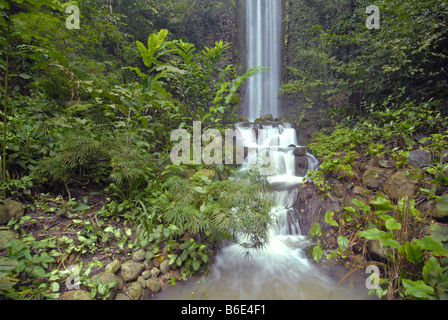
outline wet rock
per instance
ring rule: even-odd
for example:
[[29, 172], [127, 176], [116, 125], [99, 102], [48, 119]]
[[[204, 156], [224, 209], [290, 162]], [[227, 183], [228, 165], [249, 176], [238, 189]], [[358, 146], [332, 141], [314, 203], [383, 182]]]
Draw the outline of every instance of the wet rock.
[[267, 115], [263, 115], [259, 118], [263, 121], [274, 121], [273, 115], [271, 114], [265, 114]]
[[151, 271], [151, 276], [155, 278], [157, 278], [160, 274], [161, 273], [160, 269], [159, 269], [156, 267], [154, 267]]
[[130, 298], [126, 295], [122, 293], [118, 293], [116, 296], [115, 300], [131, 300], [131, 298]]
[[249, 122], [249, 120], [244, 116], [239, 116], [239, 118], [238, 118], [240, 122]]
[[377, 167], [369, 167], [364, 173], [362, 179], [362, 181], [365, 187], [369, 189], [379, 189], [383, 187], [387, 179], [388, 179], [392, 176], [392, 172], [390, 170], [384, 169]]
[[161, 289], [162, 287], [160, 283], [157, 279], [153, 278], [151, 278], [146, 280], [146, 286], [150, 291], [154, 293], [158, 293]]
[[413, 167], [420, 168], [428, 167], [432, 165], [433, 159], [432, 152], [428, 150], [414, 150], [409, 153], [408, 162], [409, 165]]
[[142, 277], [145, 279], [147, 279], [151, 277], [151, 270], [147, 270], [143, 272], [142, 273]]
[[166, 274], [170, 272], [171, 268], [170, 263], [169, 265], [169, 260], [164, 260], [160, 265], [160, 269], [163, 274]]
[[130, 297], [134, 300], [139, 300], [142, 294], [142, 287], [139, 282], [134, 282], [130, 284], [128, 288], [128, 293]]
[[75, 301], [88, 300], [92, 300], [90, 293], [84, 290], [70, 290], [72, 291], [67, 291], [62, 294], [59, 299], [62, 300], [71, 300]]
[[127, 282], [131, 282], [136, 280], [141, 274], [145, 269], [145, 268], [144, 264], [131, 261], [123, 264], [121, 268], [121, 273], [124, 281]]
[[293, 152], [294, 156], [298, 157], [302, 156], [306, 156], [307, 150], [306, 152], [306, 148], [302, 147], [298, 147], [296, 148], [295, 148]]
[[[389, 196], [391, 200], [395, 200], [397, 201], [405, 197], [413, 198], [416, 194], [419, 189], [419, 179], [423, 173], [418, 169], [411, 169], [406, 171], [400, 171], [396, 173], [390, 178], [385, 183], [383, 191]], [[407, 172], [408, 174], [404, 173]]]
[[139, 276], [137, 280], [137, 281], [143, 289], [146, 288], [146, 280], [143, 276]]

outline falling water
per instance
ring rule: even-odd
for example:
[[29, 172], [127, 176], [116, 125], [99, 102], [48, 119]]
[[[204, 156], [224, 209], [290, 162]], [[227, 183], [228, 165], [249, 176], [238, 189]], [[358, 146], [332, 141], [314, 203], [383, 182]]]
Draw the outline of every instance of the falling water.
[[[270, 149], [270, 159], [274, 165], [275, 175], [269, 176], [269, 181], [273, 190], [272, 199], [275, 204], [270, 213], [279, 221], [271, 231], [268, 244], [263, 250], [251, 252], [251, 259], [243, 260], [246, 249], [237, 244], [230, 244], [221, 249], [212, 266], [210, 274], [198, 285], [196, 281], [180, 287], [174, 293], [162, 294], [159, 299], [186, 299], [192, 292], [199, 293], [196, 298], [241, 300], [296, 299], [328, 299], [339, 280], [346, 274], [340, 269], [332, 267], [332, 273], [336, 273], [337, 277], [332, 277], [325, 266], [315, 264], [307, 255], [307, 249], [310, 244], [306, 236], [301, 233], [298, 219], [294, 219], [299, 213], [294, 211], [293, 205], [305, 177], [296, 172], [294, 150], [298, 145], [296, 130], [289, 123], [251, 124], [236, 124], [240, 132], [246, 148], [259, 151], [263, 149]], [[247, 66], [270, 66], [270, 73], [251, 79], [248, 85], [245, 106], [248, 118], [253, 121], [261, 115], [270, 113], [275, 117], [279, 116], [278, 92], [280, 83], [281, 0], [246, 0], [247, 17]], [[341, 299], [367, 298], [365, 287], [348, 288], [343, 285], [331, 297]], [[248, 168], [252, 162], [250, 157], [259, 157], [260, 151], [249, 154], [241, 170]], [[317, 160], [308, 153], [308, 169], [316, 168]], [[361, 281], [365, 281], [365, 277], [360, 276]]]
[[246, 59], [247, 67], [251, 68], [256, 66], [267, 67], [268, 71], [248, 80], [248, 88], [244, 103], [246, 110], [246, 115], [249, 120], [253, 121], [262, 115], [268, 114], [272, 114], [274, 118], [279, 117], [278, 95], [281, 82], [281, 35], [282, 25], [281, 0], [246, 0]]

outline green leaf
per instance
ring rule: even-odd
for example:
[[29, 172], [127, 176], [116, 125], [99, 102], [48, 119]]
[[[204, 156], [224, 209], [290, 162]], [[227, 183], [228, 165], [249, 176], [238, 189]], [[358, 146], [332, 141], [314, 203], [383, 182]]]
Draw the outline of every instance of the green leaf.
[[354, 198], [353, 200], [352, 198], [352, 202], [356, 205], [363, 211], [369, 211], [371, 206], [367, 205], [359, 200]]
[[391, 231], [398, 230], [400, 230], [402, 226], [402, 225], [393, 218], [391, 218], [386, 220], [386, 224], [385, 224], [387, 229]]
[[337, 240], [339, 247], [343, 253], [347, 249], [349, 245], [349, 239], [347, 237], [343, 236], [339, 236]]
[[392, 239], [393, 237], [393, 235], [389, 233], [379, 230], [376, 228], [371, 228], [369, 229], [364, 231], [358, 232], [358, 234], [368, 240], [377, 240], [381, 241], [383, 240]]
[[313, 257], [316, 262], [318, 262], [322, 259], [323, 251], [322, 247], [319, 245], [315, 245], [313, 249]]
[[416, 281], [412, 281], [407, 279], [403, 279], [402, 282], [405, 289], [405, 293], [409, 295], [411, 295], [417, 298], [428, 298], [429, 295], [434, 295], [434, 288], [429, 286], [422, 281], [423, 280]]
[[405, 246], [404, 244], [404, 248], [406, 253], [407, 260], [412, 263], [417, 263], [422, 261], [423, 259], [423, 254], [419, 246], [409, 242], [406, 242]]
[[319, 236], [323, 235], [322, 234], [321, 226], [320, 224], [316, 222], [313, 226], [310, 231], [310, 235], [314, 237]]
[[415, 244], [417, 244], [421, 249], [431, 251], [434, 255], [439, 256], [448, 256], [446, 251], [442, 243], [439, 241], [434, 240], [431, 236], [427, 236], [420, 240], [415, 240]]
[[424, 267], [423, 266], [422, 274], [425, 282], [433, 287], [436, 287], [436, 285], [444, 280], [443, 275], [443, 271], [444, 271], [435, 257], [431, 257], [426, 263]]
[[337, 227], [339, 227], [339, 225], [334, 219], [334, 214], [336, 213], [332, 212], [327, 212], [325, 215], [325, 222], [330, 225]]
[[377, 199], [370, 202], [379, 213], [383, 213], [391, 211], [393, 208], [393, 206], [390, 200], [385, 199], [381, 194], [378, 194]]

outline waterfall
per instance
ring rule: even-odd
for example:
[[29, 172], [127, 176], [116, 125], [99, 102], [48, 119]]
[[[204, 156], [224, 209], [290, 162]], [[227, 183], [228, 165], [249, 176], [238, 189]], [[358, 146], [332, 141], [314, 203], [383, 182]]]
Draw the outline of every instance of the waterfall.
[[[307, 249], [310, 244], [306, 236], [301, 233], [297, 217], [300, 213], [294, 211], [293, 207], [302, 183], [306, 177], [306, 172], [297, 170], [295, 151], [298, 146], [296, 130], [288, 123], [239, 123], [235, 125], [240, 132], [244, 147], [250, 150], [240, 170], [245, 170], [255, 163], [262, 150], [269, 150], [269, 160], [275, 174], [269, 176], [268, 180], [273, 191], [270, 195], [274, 204], [270, 214], [276, 218], [277, 222], [276, 226], [270, 230], [269, 241], [264, 249], [251, 251], [250, 259], [243, 260], [247, 249], [237, 244], [228, 244], [222, 248], [216, 257], [202, 288], [207, 294], [207, 299], [250, 300], [287, 299], [327, 299], [337, 283], [325, 270], [308, 258]], [[280, 106], [277, 98], [280, 84], [281, 4], [281, 0], [246, 0], [247, 42], [247, 67], [266, 66], [270, 68], [269, 72], [250, 79], [243, 105], [248, 119], [252, 121], [264, 114], [272, 114], [274, 118], [280, 117]], [[300, 159], [305, 159], [306, 167], [311, 170], [317, 167], [318, 161], [310, 153]], [[177, 292], [181, 299], [192, 292], [198, 290], [193, 283]], [[336, 298], [358, 298], [364, 296], [360, 291], [334, 296]], [[170, 294], [169, 299], [178, 297]]]
[[278, 98], [281, 81], [281, 47], [282, 13], [280, 0], [246, 0], [246, 59], [247, 67], [250, 68], [257, 66], [267, 67], [268, 71], [248, 80], [248, 89], [243, 103], [246, 107], [245, 114], [249, 121], [253, 121], [262, 115], [272, 114], [274, 118], [280, 117]]

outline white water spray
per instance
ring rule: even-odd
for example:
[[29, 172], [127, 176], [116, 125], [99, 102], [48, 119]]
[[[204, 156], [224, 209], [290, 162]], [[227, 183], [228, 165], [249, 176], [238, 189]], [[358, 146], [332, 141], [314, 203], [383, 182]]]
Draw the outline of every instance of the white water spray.
[[246, 108], [246, 116], [251, 122], [262, 115], [271, 113], [275, 119], [280, 116], [278, 98], [281, 81], [281, 47], [282, 13], [280, 0], [246, 0], [246, 46], [247, 54], [246, 59], [247, 67], [250, 68], [258, 66], [267, 67], [269, 71], [249, 79], [248, 84], [248, 89], [243, 103]]

